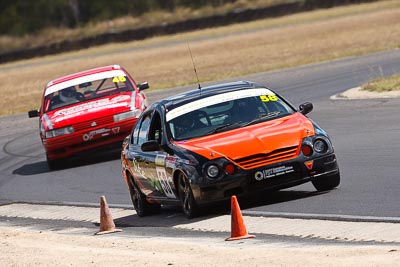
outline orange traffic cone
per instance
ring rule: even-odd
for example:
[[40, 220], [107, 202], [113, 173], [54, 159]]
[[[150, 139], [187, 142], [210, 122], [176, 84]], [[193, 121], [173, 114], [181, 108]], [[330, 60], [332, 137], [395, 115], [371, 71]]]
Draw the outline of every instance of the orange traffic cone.
[[115, 226], [112, 216], [109, 209], [105, 196], [101, 196], [100, 199], [100, 231], [95, 234], [97, 235], [107, 234], [109, 233], [120, 232], [123, 230], [119, 229], [116, 229]]
[[242, 215], [236, 196], [232, 196], [231, 199], [231, 237], [226, 239], [226, 241], [230, 241], [243, 239], [248, 238], [255, 238], [255, 235], [249, 235], [246, 229], [246, 227], [244, 223]]

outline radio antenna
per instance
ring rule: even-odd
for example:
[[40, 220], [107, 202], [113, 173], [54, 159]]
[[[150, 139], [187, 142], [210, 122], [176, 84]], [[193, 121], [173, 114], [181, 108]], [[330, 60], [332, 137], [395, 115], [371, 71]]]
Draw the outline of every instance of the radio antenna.
[[201, 87], [200, 82], [198, 77], [197, 72], [193, 58], [191, 50], [188, 41], [187, 43], [188, 49], [190, 54], [194, 70], [197, 80], [198, 84], [198, 89], [201, 90]]

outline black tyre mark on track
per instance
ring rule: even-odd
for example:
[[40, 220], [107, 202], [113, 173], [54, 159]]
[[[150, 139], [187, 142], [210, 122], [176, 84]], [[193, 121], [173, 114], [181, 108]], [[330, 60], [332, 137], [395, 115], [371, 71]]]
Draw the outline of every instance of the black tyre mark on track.
[[[35, 155], [31, 155], [16, 153], [12, 152], [9, 146], [20, 139], [22, 139], [26, 136], [33, 133], [33, 131], [28, 131], [16, 137], [6, 142], [2, 148], [3, 152], [8, 155], [16, 157], [32, 158], [36, 158], [40, 157], [43, 153], [43, 152], [38, 153], [40, 154]], [[29, 152], [31, 150], [36, 150], [35, 146], [38, 144], [34, 143], [27, 146], [24, 147], [27, 148], [34, 148], [32, 149], [25, 149]]]

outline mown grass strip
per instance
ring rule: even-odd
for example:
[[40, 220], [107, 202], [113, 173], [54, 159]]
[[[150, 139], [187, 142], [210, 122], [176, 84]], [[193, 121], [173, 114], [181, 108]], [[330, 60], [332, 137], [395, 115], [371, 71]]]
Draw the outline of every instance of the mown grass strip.
[[364, 90], [374, 92], [378, 92], [395, 91], [400, 90], [400, 74], [396, 74], [388, 77], [381, 77], [374, 79], [371, 80], [367, 83], [362, 86], [362, 90]]

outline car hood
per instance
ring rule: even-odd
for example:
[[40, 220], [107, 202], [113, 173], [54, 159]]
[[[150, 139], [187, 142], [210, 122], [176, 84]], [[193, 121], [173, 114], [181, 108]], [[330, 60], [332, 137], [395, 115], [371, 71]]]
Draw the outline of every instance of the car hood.
[[46, 114], [47, 118], [46, 119], [52, 124], [53, 128], [58, 128], [72, 125], [78, 123], [99, 118], [101, 118], [128, 111], [131, 109], [131, 93], [126, 93], [128, 94], [123, 94], [114, 96], [110, 96], [93, 100], [91, 101], [86, 101], [81, 103], [47, 112]]
[[[225, 157], [229, 159], [234, 160], [257, 154], [269, 153], [278, 149], [292, 147], [296, 147], [299, 149], [303, 138], [314, 135], [315, 134], [313, 125], [307, 117], [299, 113], [295, 113], [288, 116], [268, 121], [245, 127], [185, 141], [178, 141], [175, 144], [210, 159], [221, 157]], [[299, 150], [297, 150], [297, 155]]]

